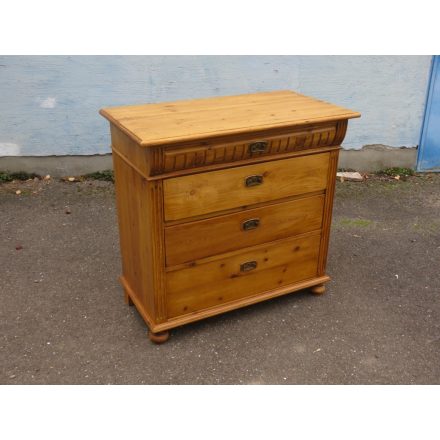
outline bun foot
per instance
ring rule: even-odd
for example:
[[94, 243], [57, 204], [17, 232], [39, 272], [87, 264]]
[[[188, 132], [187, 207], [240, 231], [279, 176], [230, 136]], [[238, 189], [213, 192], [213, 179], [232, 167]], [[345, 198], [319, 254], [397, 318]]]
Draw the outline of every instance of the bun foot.
[[124, 288], [124, 299], [127, 305], [128, 304], [129, 306], [133, 306], [134, 304], [126, 290]]
[[315, 295], [320, 295], [324, 294], [326, 289], [324, 284], [319, 284], [321, 285], [317, 285], [310, 288], [311, 293]]
[[169, 338], [170, 333], [168, 332], [170, 331], [164, 331], [156, 333], [149, 331], [148, 333], [149, 339], [153, 342], [157, 344], [161, 344], [166, 342]]

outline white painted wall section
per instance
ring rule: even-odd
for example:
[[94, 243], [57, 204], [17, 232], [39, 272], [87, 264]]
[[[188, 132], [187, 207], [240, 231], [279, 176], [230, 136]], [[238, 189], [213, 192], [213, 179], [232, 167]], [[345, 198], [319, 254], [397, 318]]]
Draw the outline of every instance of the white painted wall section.
[[393, 147], [414, 147], [418, 144], [424, 109], [431, 60], [431, 56], [0, 56], [0, 156], [88, 155], [110, 153], [108, 124], [98, 113], [99, 108], [108, 106], [155, 102], [283, 89], [290, 89], [362, 112], [362, 118], [350, 121], [348, 133], [343, 146], [348, 149], [359, 149], [366, 145], [381, 144]]

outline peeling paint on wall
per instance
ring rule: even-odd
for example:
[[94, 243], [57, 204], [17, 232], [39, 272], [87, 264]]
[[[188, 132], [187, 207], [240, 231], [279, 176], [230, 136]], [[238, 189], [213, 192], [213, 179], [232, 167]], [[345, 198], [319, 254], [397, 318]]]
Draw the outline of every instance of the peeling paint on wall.
[[54, 108], [56, 105], [56, 98], [52, 97], [48, 97], [41, 102], [40, 107], [43, 108]]
[[0, 142], [0, 155], [3, 156], [19, 156], [21, 151], [20, 146], [14, 143], [4, 142]]
[[106, 106], [165, 101], [283, 89], [291, 89], [362, 112], [362, 118], [350, 121], [344, 148], [357, 149], [369, 144], [413, 147], [417, 145], [422, 121], [431, 57], [427, 56], [0, 56], [0, 64], [4, 65], [0, 72], [0, 138], [5, 140], [0, 146], [0, 156], [17, 155], [37, 156], [54, 155], [83, 155], [108, 153], [110, 141], [107, 123], [98, 113], [99, 109]]

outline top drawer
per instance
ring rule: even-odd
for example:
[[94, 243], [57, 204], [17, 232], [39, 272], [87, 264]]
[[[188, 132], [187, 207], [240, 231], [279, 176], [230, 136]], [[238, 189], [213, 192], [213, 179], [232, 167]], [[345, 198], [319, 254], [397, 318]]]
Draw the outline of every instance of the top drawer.
[[251, 139], [248, 136], [241, 141], [229, 142], [203, 142], [198, 145], [194, 144], [186, 147], [167, 146], [160, 149], [154, 157], [152, 165], [152, 174], [157, 175], [202, 167], [212, 166], [246, 160], [252, 160], [262, 157], [287, 154], [299, 151], [339, 145], [343, 139], [347, 125], [346, 120], [324, 124], [311, 125], [290, 130], [288, 134], [273, 136], [262, 136]]
[[164, 208], [166, 221], [177, 220], [278, 199], [326, 189], [329, 160], [330, 153], [317, 154], [250, 165], [240, 167], [173, 178], [164, 180]]

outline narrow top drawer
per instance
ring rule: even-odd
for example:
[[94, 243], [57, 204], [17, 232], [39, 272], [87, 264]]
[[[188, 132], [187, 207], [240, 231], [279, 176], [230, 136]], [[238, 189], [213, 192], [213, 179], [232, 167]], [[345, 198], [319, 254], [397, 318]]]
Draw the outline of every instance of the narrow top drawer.
[[317, 154], [286, 159], [228, 169], [172, 178], [164, 180], [164, 208], [166, 221], [182, 219], [283, 198], [326, 189], [330, 153]]
[[338, 121], [325, 124], [310, 125], [290, 130], [287, 134], [268, 136], [267, 134], [259, 136], [254, 132], [254, 136], [240, 139], [236, 139], [232, 142], [213, 142], [205, 141], [199, 145], [195, 144], [184, 147], [168, 146], [153, 150], [151, 156], [151, 175], [158, 175], [178, 172], [182, 174], [190, 174], [191, 170], [202, 167], [214, 167], [221, 164], [225, 165], [240, 161], [245, 161], [249, 164], [262, 161], [261, 158], [270, 159], [271, 156], [280, 156], [273, 159], [279, 159], [287, 157], [293, 153], [313, 149], [335, 147], [339, 146], [344, 137], [347, 125], [347, 121]]

